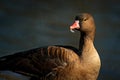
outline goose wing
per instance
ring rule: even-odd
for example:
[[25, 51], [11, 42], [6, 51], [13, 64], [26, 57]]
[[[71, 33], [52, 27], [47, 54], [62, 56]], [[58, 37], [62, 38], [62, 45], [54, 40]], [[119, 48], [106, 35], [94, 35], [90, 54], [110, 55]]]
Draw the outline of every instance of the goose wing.
[[75, 63], [76, 60], [73, 58], [77, 56], [77, 55], [72, 53], [75, 51], [71, 50], [69, 49], [71, 48], [66, 48], [62, 46], [63, 47], [57, 46], [50, 46], [48, 47], [39, 48], [23, 52], [18, 53], [11, 55], [3, 57], [0, 58], [0, 70], [11, 70], [15, 72], [23, 74], [29, 76], [39, 78], [37, 77], [42, 78], [48, 78], [49, 76], [49, 80], [51, 78], [56, 78], [54, 77], [61, 73], [67, 68], [69, 64]]

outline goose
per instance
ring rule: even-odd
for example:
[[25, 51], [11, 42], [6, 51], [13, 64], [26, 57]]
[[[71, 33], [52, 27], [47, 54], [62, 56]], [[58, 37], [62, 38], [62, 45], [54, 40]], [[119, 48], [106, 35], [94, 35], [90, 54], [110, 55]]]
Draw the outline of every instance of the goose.
[[55, 45], [43, 47], [41, 47], [25, 51], [16, 53], [11, 55], [4, 56], [0, 58], [0, 71], [2, 71], [6, 70], [21, 74], [27, 76], [31, 77], [30, 80], [97, 80], [97, 78], [99, 74], [101, 64], [100, 59], [100, 58], [96, 49], [95, 48], [94, 44], [95, 30], [96, 30], [94, 20], [92, 15], [88, 13], [80, 13], [75, 17], [75, 21], [70, 27], [70, 31], [73, 32], [78, 31], [80, 32], [80, 36], [79, 47], [78, 49], [74, 47], [70, 46], [59, 45]]

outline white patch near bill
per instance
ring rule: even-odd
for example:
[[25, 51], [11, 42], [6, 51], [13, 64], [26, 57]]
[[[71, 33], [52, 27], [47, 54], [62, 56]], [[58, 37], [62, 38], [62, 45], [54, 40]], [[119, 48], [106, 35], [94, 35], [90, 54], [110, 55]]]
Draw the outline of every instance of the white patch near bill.
[[70, 31], [73, 33], [75, 33], [75, 31], [71, 29]]

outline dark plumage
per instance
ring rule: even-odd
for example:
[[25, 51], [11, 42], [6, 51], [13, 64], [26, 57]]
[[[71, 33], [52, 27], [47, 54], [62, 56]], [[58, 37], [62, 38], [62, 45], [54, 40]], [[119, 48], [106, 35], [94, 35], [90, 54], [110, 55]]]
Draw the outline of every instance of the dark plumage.
[[73, 24], [70, 28], [72, 30], [77, 30], [81, 32], [81, 36], [79, 45], [79, 49], [69, 46], [65, 46], [59, 45], [43, 47], [30, 50], [22, 52], [16, 53], [12, 55], [5, 56], [0, 58], [0, 69], [1, 71], [6, 70], [12, 71], [18, 73], [31, 77], [31, 80], [96, 80], [98, 76], [100, 68], [100, 60], [97, 52], [95, 48], [94, 47], [94, 43], [93, 45], [95, 30], [95, 26], [93, 18], [90, 14], [86, 13], [83, 13], [77, 16], [76, 17], [77, 22]]

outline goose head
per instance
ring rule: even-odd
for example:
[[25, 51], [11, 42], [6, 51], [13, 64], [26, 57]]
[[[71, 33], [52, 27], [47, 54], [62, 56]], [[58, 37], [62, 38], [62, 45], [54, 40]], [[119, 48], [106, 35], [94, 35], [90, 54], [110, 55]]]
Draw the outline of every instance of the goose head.
[[74, 21], [73, 25], [70, 26], [70, 31], [73, 32], [75, 31], [73, 30], [76, 30], [82, 32], [86, 34], [90, 34], [91, 32], [95, 32], [95, 25], [93, 17], [89, 14], [87, 13], [80, 13], [82, 14], [78, 14], [75, 18], [75, 23]]

